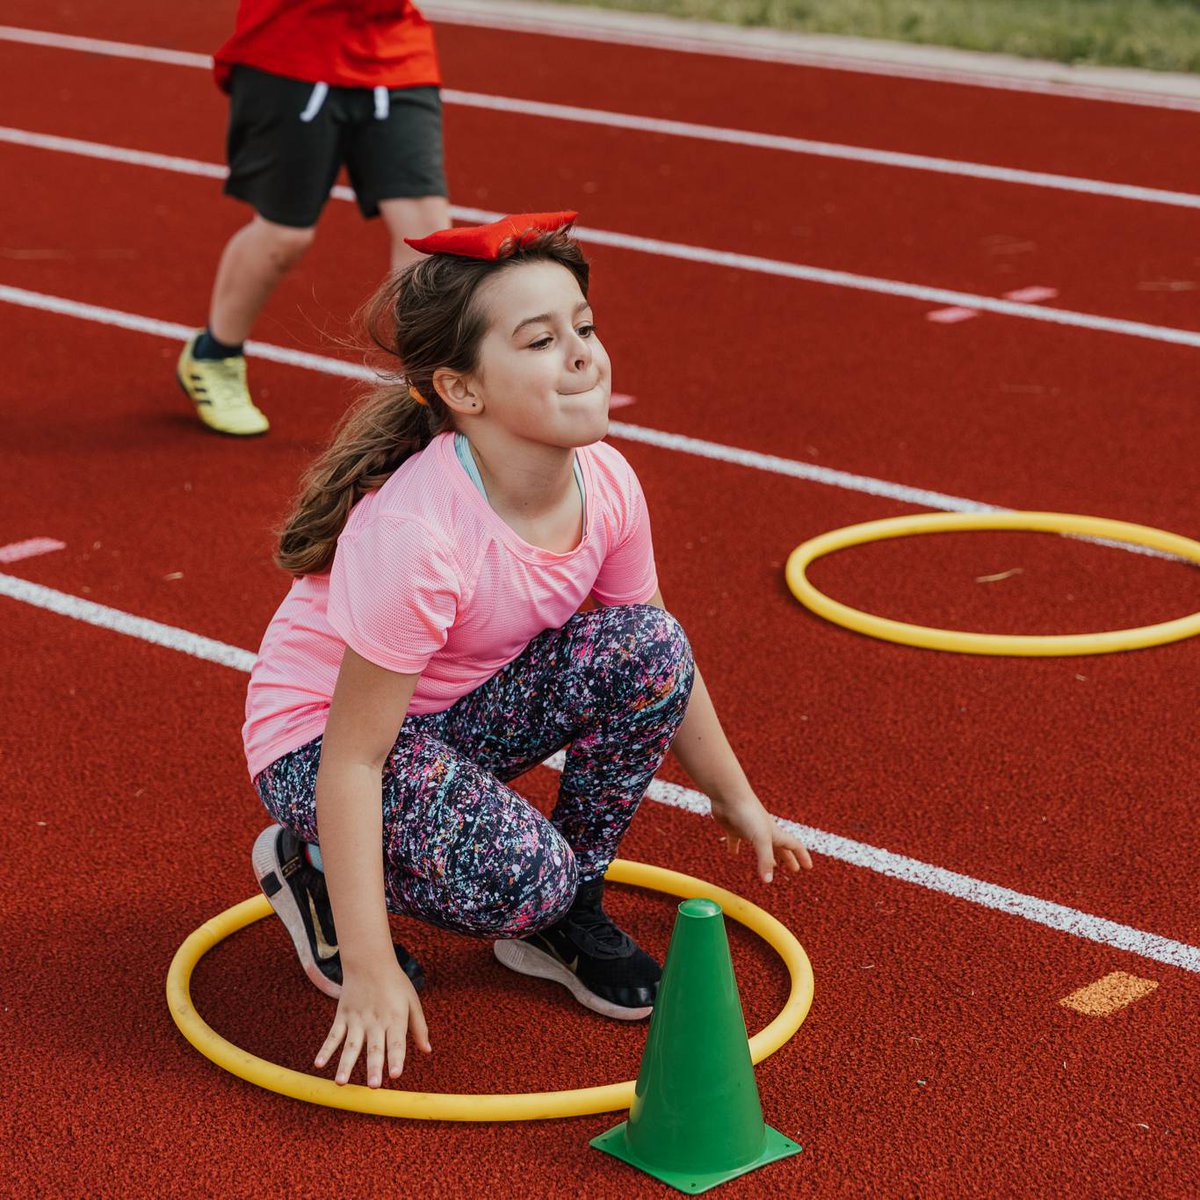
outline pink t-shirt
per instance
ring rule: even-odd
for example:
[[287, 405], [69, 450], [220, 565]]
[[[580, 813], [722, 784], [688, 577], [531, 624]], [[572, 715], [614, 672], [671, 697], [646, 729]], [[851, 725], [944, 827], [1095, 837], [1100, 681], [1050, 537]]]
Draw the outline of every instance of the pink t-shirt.
[[420, 676], [409, 710], [416, 714], [443, 711], [514, 660], [541, 631], [562, 626], [589, 597], [604, 606], [647, 602], [657, 588], [649, 518], [639, 481], [621, 453], [600, 442], [577, 451], [586, 493], [586, 525], [579, 545], [568, 553], [555, 553], [526, 543], [491, 509], [456, 456], [452, 434], [443, 434], [407, 461], [378, 489], [356, 504], [340, 537], [330, 573], [296, 579], [266, 630], [250, 679], [243, 736], [250, 775], [323, 733], [345, 646], [385, 669]]

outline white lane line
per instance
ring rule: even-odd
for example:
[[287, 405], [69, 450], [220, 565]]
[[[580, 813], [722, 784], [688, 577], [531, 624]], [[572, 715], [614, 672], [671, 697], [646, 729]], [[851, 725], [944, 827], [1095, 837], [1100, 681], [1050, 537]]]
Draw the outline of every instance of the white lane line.
[[[876, 496], [922, 508], [962, 512], [1013, 511], [1008, 508], [794, 460], [619, 421], [610, 421], [609, 433], [613, 437], [738, 466]], [[0, 284], [0, 302], [178, 341], [185, 341], [196, 331], [193, 327]], [[369, 382], [379, 377], [364, 365], [252, 340], [245, 344], [252, 357], [341, 378]], [[1136, 554], [1178, 561], [1174, 556], [1158, 550], [1100, 539], [1079, 538]]]
[[213, 62], [211, 55], [67, 34], [21, 27], [0, 25], [0, 40], [46, 48], [66, 50], [207, 70], [212, 70]]
[[[1137, 929], [831, 833], [783, 819], [779, 823], [805, 841], [812, 850], [847, 863], [1085, 939], [1200, 974], [1200, 948]], [[194, 633], [143, 618], [12, 576], [0, 573], [0, 595], [84, 622], [248, 673], [256, 657], [250, 652]], [[709, 812], [709, 800], [701, 793], [677, 784], [654, 780], [646, 795], [657, 802], [703, 816]], [[560, 752], [547, 761], [546, 766], [561, 772], [565, 758]]]
[[[811, 850], [846, 863], [1052, 928], [1084, 939], [1130, 951], [1140, 956], [1195, 972], [1200, 972], [1200, 948], [1145, 932], [1059, 904], [1051, 902], [783, 818], [776, 818], [781, 825], [800, 838]], [[705, 795], [677, 784], [654, 779], [647, 792], [648, 798], [701, 815], [709, 815], [711, 805]], [[550, 761], [546, 764], [561, 770], [563, 765]]]
[[507, 0], [424, 0], [421, 10], [438, 24], [455, 24], [672, 51], [787, 64], [800, 67], [871, 74], [1072, 98], [1195, 111], [1200, 111], [1200, 81], [1193, 75], [1137, 69], [1078, 66], [997, 54], [834, 35], [808, 34], [660, 15]]
[[564, 105], [446, 90], [443, 95], [449, 103], [489, 110], [774, 151], [1034, 187], [1196, 209], [1200, 209], [1200, 195], [1155, 188], [922, 155], [853, 146], [789, 136], [769, 134]]
[[[943, 511], [970, 512], [1007, 511], [1011, 509], [927, 489], [923, 489], [683, 435], [611, 420], [608, 432], [613, 437], [788, 477], [876, 496], [906, 504]], [[195, 331], [193, 327], [48, 295], [0, 284], [0, 302], [179, 341], [187, 340]], [[252, 340], [245, 343], [252, 357], [341, 378], [370, 382], [378, 376], [364, 365]], [[1175, 556], [1153, 549], [1100, 539], [1081, 539], [1130, 552], [1175, 561]]]
[[[1193, 209], [1200, 209], [1200, 195], [1172, 190], [901, 152], [661, 118], [444, 88], [441, 95], [445, 104], [530, 117], [579, 123], [622, 130], [880, 166]], [[211, 68], [212, 60], [205, 55], [0, 26], [0, 39], [186, 67]]]
[[57, 551], [65, 548], [67, 544], [56, 539], [44, 537], [34, 537], [0, 547], [0, 563], [7, 564]]
[[[549, 6], [545, 3], [519, 5], [493, 0], [426, 0], [421, 9], [442, 24], [476, 26], [556, 37], [785, 64], [821, 70], [845, 71], [1096, 101], [1200, 112], [1197, 79], [1187, 74], [1128, 69], [1074, 66], [1008, 56], [857, 38], [801, 34], [641, 14]], [[213, 65], [208, 55], [1, 25], [0, 40], [208, 69]]]
[[1200, 208], [1200, 195], [978, 163], [930, 156], [880, 150], [788, 136], [768, 134], [554, 104], [448, 91], [447, 98], [461, 105], [541, 117], [826, 158], [993, 181], [1191, 208]]
[[[1032, 285], [1002, 293], [1004, 299], [1029, 303], [1038, 303], [1056, 298], [1059, 294], [1057, 289], [1039, 285]], [[928, 311], [925, 315], [927, 321], [943, 324], [953, 324], [974, 318], [980, 314], [975, 310], [956, 307]]]
[[1023, 319], [1200, 348], [1200, 331], [1150, 325], [1146, 323], [1062, 309], [1042, 307], [975, 294], [787, 262], [581, 227], [575, 230], [582, 241], [671, 258], [877, 294], [905, 298], [947, 306], [954, 305]]
[[[0, 284], [0, 301], [20, 306], [177, 341], [189, 339], [196, 331], [195, 327], [34, 292]], [[348, 379], [370, 381], [377, 379], [376, 374], [363, 366], [328, 357], [255, 341], [247, 341], [246, 347], [250, 354], [261, 359]]]
[[810, 463], [711, 442], [693, 437], [610, 420], [609, 432], [613, 437], [738, 466], [884, 498], [902, 503], [944, 511], [967, 512], [1012, 511], [982, 502], [833, 469]]
[[100, 143], [79, 139], [0, 126], [0, 142], [31, 148], [63, 153], [117, 163], [140, 166], [172, 173], [223, 180], [228, 172], [225, 166], [182, 157]]
[[184, 630], [100, 604], [7, 574], [0, 573], [0, 594], [87, 624], [127, 635], [156, 645], [185, 653], [193, 657], [248, 672], [256, 657], [248, 651]]
[[[930, 490], [921, 489], [771, 455], [617, 421], [610, 421], [609, 436], [774, 474], [875, 496], [924, 508], [955, 512], [1009, 512], [1013, 509]], [[1068, 538], [1144, 556], [1175, 562], [1187, 561], [1167, 552], [1113, 540], [1075, 535], [1062, 535]]]
[[[666, 241], [578, 225], [575, 232], [582, 242], [667, 258], [935, 304], [975, 309], [1017, 318], [1200, 348], [1200, 331], [1159, 326], [1136, 321], [1062, 309], [1050, 308], [975, 294]], [[0, 142], [209, 178], [224, 178], [225, 168], [215, 164], [0, 126]], [[451, 215], [458, 220], [490, 222], [502, 215], [490, 210], [453, 206]], [[334, 199], [352, 199], [350, 189], [340, 186], [333, 189]]]
[[[718, 444], [687, 436], [615, 421], [610, 423], [611, 436], [714, 460], [881, 497], [919, 507], [962, 512], [1007, 511], [985, 503], [841, 471], [809, 463]], [[0, 302], [83, 320], [176, 341], [184, 341], [196, 331], [192, 327], [0, 284]], [[378, 377], [368, 366], [251, 340], [246, 347], [252, 357], [338, 377], [371, 382]]]

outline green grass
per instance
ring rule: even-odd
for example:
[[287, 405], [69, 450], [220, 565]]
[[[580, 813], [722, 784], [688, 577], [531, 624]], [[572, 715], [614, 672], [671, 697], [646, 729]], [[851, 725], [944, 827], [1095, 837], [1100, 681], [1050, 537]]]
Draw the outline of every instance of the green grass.
[[1133, 67], [1200, 73], [1200, 0], [565, 0], [578, 5], [688, 17], [741, 25], [922, 43], [1048, 59], [1067, 63]]

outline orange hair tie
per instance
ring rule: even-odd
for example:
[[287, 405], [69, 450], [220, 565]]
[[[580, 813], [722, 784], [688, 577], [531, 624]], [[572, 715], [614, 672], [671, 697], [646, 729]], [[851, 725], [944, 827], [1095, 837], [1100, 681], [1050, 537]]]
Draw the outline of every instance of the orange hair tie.
[[409, 396], [418, 404], [425, 407], [429, 406], [426, 398], [415, 387], [411, 386], [408, 389]]

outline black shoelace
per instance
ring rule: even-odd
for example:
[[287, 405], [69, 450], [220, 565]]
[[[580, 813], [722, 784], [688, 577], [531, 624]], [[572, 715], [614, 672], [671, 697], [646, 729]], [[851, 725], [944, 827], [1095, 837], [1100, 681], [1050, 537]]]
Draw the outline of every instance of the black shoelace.
[[615, 925], [602, 908], [602, 884], [581, 886], [574, 905], [563, 922], [564, 931], [574, 944], [593, 957], [608, 959], [626, 957], [633, 952], [634, 946], [632, 939]]

